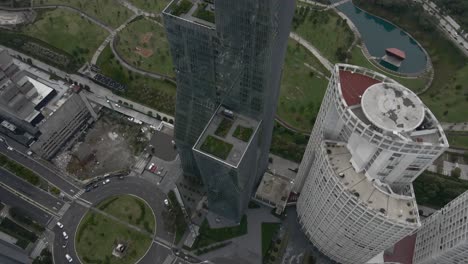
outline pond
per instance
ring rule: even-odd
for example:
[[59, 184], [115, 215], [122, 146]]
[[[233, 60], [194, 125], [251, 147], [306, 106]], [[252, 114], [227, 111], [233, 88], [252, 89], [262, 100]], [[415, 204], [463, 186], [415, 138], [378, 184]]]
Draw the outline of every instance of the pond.
[[[398, 27], [357, 7], [352, 2], [348, 2], [338, 6], [337, 9], [343, 13], [355, 24], [361, 35], [362, 39], [368, 50], [371, 56], [380, 58], [384, 55], [387, 48], [396, 48], [406, 52], [406, 58], [402, 63], [400, 67], [397, 71], [405, 74], [418, 73], [425, 70], [427, 58], [424, 52], [414, 39], [410, 37], [407, 33]], [[340, 0], [333, 0], [330, 2], [337, 2]]]

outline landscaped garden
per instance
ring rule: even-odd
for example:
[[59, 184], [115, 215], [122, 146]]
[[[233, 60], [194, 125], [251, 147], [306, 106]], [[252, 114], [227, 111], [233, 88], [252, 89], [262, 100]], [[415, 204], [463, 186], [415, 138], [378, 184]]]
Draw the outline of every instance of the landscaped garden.
[[131, 23], [118, 34], [117, 51], [124, 59], [126, 61], [136, 67], [144, 70], [170, 76], [175, 76], [169, 45], [163, 26], [150, 18], [142, 18]]
[[[138, 231], [126, 225], [129, 224], [137, 224], [137, 219], [142, 217], [142, 209], [137, 201], [141, 201], [137, 198], [125, 196], [114, 197], [104, 201], [97, 205], [96, 208], [101, 209], [121, 220], [121, 222], [97, 212], [89, 211], [82, 220], [78, 228], [75, 239], [76, 250], [80, 259], [84, 263], [108, 263], [125, 264], [136, 263], [146, 252], [152, 242], [152, 235]], [[150, 208], [145, 204], [145, 213], [142, 219], [141, 223], [148, 222], [154, 223], [155, 220]], [[119, 244], [123, 244], [126, 248], [120, 258], [112, 255], [114, 248]], [[135, 218], [129, 218], [132, 214]], [[142, 228], [147, 228], [144, 224]]]
[[208, 3], [200, 3], [197, 8], [197, 9], [194, 14], [194, 17], [207, 21], [211, 23], [215, 23], [215, 15], [213, 11], [207, 10]]
[[175, 110], [175, 100], [176, 88], [174, 83], [158, 80], [136, 74], [124, 69], [122, 65], [116, 60], [109, 46], [103, 50], [98, 60], [97, 64], [103, 74], [119, 82], [128, 86], [128, 90], [126, 92], [117, 94], [129, 99], [168, 114], [173, 115]]
[[102, 21], [108, 25], [112, 27], [116, 28], [125, 22], [133, 13], [122, 5], [115, 1], [111, 0], [95, 0], [91, 1], [87, 0], [38, 0], [40, 1], [35, 1], [34, 5], [56, 5], [54, 4], [64, 5], [76, 8], [82, 11], [90, 16]]
[[240, 125], [238, 125], [233, 133], [233, 137], [235, 137], [245, 142], [247, 142], [249, 141], [251, 137], [253, 132], [253, 128], [249, 127], [245, 127]]
[[455, 177], [438, 174], [425, 171], [414, 181], [413, 186], [415, 191], [416, 199], [418, 204], [428, 206], [437, 209], [441, 208], [454, 199], [463, 193], [468, 190], [468, 181], [459, 179]]
[[223, 141], [217, 138], [210, 135], [208, 135], [203, 143], [200, 147], [201, 150], [205, 152], [215, 156], [221, 159], [225, 160], [228, 156], [233, 146], [232, 144]]
[[163, 11], [166, 6], [170, 3], [170, 0], [129, 0], [130, 3], [139, 8], [143, 10], [148, 12], [159, 13]]
[[353, 33], [346, 23], [346, 21], [340, 17], [332, 10], [324, 11], [316, 10], [307, 6], [298, 6], [295, 13], [292, 31], [296, 33], [312, 44], [314, 46], [327, 58], [333, 63], [345, 61], [346, 56], [346, 52], [353, 42], [354, 37]]
[[449, 143], [451, 147], [468, 149], [468, 133], [464, 133], [460, 132], [458, 133], [448, 132], [447, 135]]
[[215, 135], [225, 138], [232, 126], [233, 122], [232, 120], [226, 118], [222, 118], [222, 120], [215, 131]]
[[265, 255], [270, 247], [270, 246], [276, 244], [272, 240], [280, 225], [279, 223], [263, 223], [261, 224], [262, 244], [262, 256], [266, 256]]
[[310, 52], [294, 40], [289, 40], [285, 60], [278, 107], [277, 112], [278, 116], [290, 125], [300, 130], [306, 131], [310, 131], [312, 128], [328, 84], [327, 78], [330, 74]]
[[301, 162], [308, 140], [308, 136], [298, 133], [292, 131], [287, 129], [278, 123], [276, 122], [273, 130], [273, 134], [270, 152], [283, 158], [299, 163]]
[[108, 32], [86, 19], [82, 17], [77, 13], [68, 10], [60, 9], [54, 9], [50, 11], [40, 11], [37, 20], [33, 23], [22, 28], [22, 33], [41, 40], [71, 55], [77, 60], [83, 63], [90, 60], [95, 51], [108, 35]]

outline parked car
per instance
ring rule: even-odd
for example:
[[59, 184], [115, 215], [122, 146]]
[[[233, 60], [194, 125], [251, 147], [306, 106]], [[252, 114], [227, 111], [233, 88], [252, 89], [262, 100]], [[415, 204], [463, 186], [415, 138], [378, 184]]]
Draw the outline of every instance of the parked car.
[[103, 185], [104, 185], [110, 182], [110, 179], [107, 179], [103, 181]]
[[68, 254], [66, 254], [65, 257], [69, 263], [73, 261], [72, 257]]
[[157, 171], [157, 166], [155, 165], [149, 170], [153, 173], [155, 173], [156, 169]]
[[62, 234], [64, 238], [64, 239], [68, 239], [68, 236], [66, 232], [64, 231]]
[[62, 223], [58, 222], [55, 224], [61, 229], [64, 227]]
[[169, 202], [168, 199], [164, 199], [164, 202], [165, 206], [169, 206]]
[[150, 170], [151, 171], [155, 165], [156, 164], [152, 163], [148, 166], [148, 170]]

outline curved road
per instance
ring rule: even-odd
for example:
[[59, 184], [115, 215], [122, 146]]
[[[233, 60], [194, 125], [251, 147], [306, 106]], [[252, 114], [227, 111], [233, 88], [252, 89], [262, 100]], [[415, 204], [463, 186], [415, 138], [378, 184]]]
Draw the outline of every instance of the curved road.
[[[173, 234], [169, 234], [165, 229], [162, 222], [162, 213], [165, 209], [163, 201], [166, 197], [155, 185], [141, 178], [129, 176], [122, 179], [112, 178], [110, 183], [105, 185], [99, 184], [99, 187], [89, 192], [83, 194], [81, 197], [84, 201], [80, 200], [72, 204], [60, 221], [64, 225], [64, 229], [59, 229], [56, 225], [53, 229], [55, 235], [53, 255], [54, 255], [55, 264], [68, 263], [65, 258], [65, 254], [70, 254], [76, 263], [80, 263], [76, 255], [74, 242], [76, 230], [82, 218], [88, 210], [90, 203], [94, 205], [107, 198], [114, 195], [129, 194], [137, 196], [146, 201], [154, 212], [156, 217], [156, 234], [151, 247], [147, 253], [139, 263], [144, 264], [149, 264], [162, 263], [168, 254], [172, 254], [172, 248]], [[68, 241], [65, 241], [62, 235], [62, 231], [66, 231], [69, 237]], [[65, 249], [62, 245], [66, 244]]]

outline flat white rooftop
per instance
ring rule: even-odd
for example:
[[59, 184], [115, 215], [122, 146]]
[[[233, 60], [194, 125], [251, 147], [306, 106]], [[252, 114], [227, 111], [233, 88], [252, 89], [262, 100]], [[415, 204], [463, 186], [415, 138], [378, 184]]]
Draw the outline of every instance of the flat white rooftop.
[[421, 100], [410, 90], [398, 84], [392, 83], [379, 83], [371, 86], [365, 91], [362, 97], [361, 103], [363, 111], [368, 120], [378, 127], [386, 131], [395, 132], [407, 132], [415, 130], [423, 122], [425, 114], [425, 109]]
[[388, 184], [381, 183], [377, 180], [367, 178], [364, 173], [357, 173], [350, 162], [352, 156], [344, 144], [339, 144], [332, 142], [328, 142], [324, 144], [328, 154], [328, 158], [339, 180], [345, 189], [347, 189], [352, 193], [362, 202], [366, 203], [368, 207], [380, 212], [389, 218], [397, 221], [411, 224], [415, 224], [419, 223], [419, 219], [416, 201], [414, 195], [410, 196], [394, 193]]

